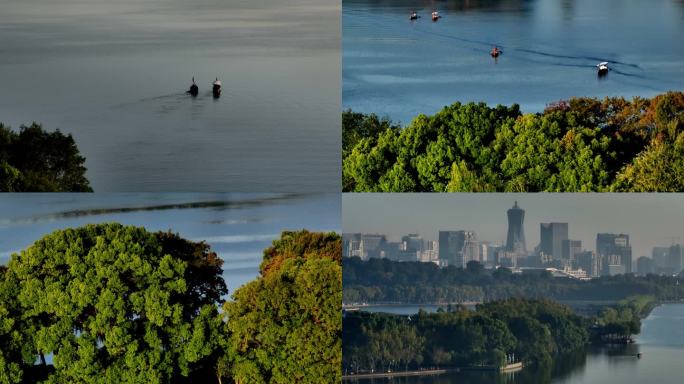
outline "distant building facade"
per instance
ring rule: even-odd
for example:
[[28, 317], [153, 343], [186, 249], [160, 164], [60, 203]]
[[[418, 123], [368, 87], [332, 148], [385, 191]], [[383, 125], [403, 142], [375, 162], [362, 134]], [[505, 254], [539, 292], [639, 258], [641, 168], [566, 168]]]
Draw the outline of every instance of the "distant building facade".
[[576, 259], [574, 264], [575, 268], [580, 269], [586, 271], [588, 277], [598, 277], [602, 268], [599, 257], [597, 257], [596, 253], [592, 251], [584, 251], [576, 254]]
[[678, 274], [682, 271], [683, 267], [683, 261], [682, 246], [677, 244], [673, 245], [669, 248], [668, 262], [667, 264], [668, 272], [674, 275]]
[[596, 240], [596, 252], [599, 257], [603, 259], [604, 270], [605, 274], [610, 274], [609, 269], [612, 271], [618, 271], [618, 268], [613, 268], [611, 269], [607, 266], [614, 265], [620, 265], [624, 266], [624, 273], [632, 273], [632, 249], [629, 243], [629, 235], [624, 234], [598, 233]]
[[562, 258], [570, 263], [574, 262], [576, 255], [582, 252], [582, 242], [579, 240], [571, 240], [569, 239], [562, 242]]
[[655, 273], [666, 273], [669, 268], [669, 259], [670, 247], [654, 247], [652, 250], [652, 255], [653, 265]]
[[562, 259], [563, 251], [563, 242], [568, 240], [568, 223], [540, 223], [540, 240], [539, 252], [554, 260], [558, 259]]
[[440, 262], [445, 263], [450, 266], [465, 268], [467, 262], [473, 260], [480, 261], [479, 244], [475, 232], [471, 231], [464, 231], [439, 231], [439, 256]]
[[387, 247], [387, 240], [385, 235], [379, 234], [361, 234], [359, 250], [360, 252], [360, 257], [365, 260], [372, 258], [384, 258]]

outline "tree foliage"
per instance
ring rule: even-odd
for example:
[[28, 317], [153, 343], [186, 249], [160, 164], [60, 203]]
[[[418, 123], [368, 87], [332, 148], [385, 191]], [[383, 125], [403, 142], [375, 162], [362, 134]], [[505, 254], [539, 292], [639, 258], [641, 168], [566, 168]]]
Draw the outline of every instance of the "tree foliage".
[[330, 383], [340, 381], [341, 349], [341, 239], [335, 233], [285, 232], [265, 251], [261, 277], [237, 290], [219, 314], [219, 307], [227, 291], [222, 275], [222, 260], [203, 242], [190, 242], [170, 232], [151, 233], [142, 228], [117, 224], [101, 224], [57, 231], [44, 237], [25, 250], [13, 255], [7, 267], [0, 267], [0, 383], [38, 382], [119, 383], [175, 383], [231, 380], [240, 383]]
[[225, 361], [232, 378], [236, 383], [332, 383], [340, 381], [341, 349], [341, 287], [342, 274], [340, 258], [341, 254], [341, 241], [338, 235], [331, 233], [300, 232], [286, 232], [265, 251], [260, 278], [238, 289], [233, 296], [233, 300], [224, 304], [227, 331], [230, 335], [228, 350]]
[[587, 321], [575, 314], [567, 307], [545, 300], [508, 299], [478, 306], [475, 311], [462, 308], [434, 313], [420, 312], [416, 315], [404, 316], [379, 313], [349, 312], [344, 315], [344, 369], [348, 372], [374, 371], [379, 370], [384, 372], [397, 369], [433, 367], [465, 367], [482, 366], [499, 367], [506, 364], [508, 356], [529, 365], [549, 363], [552, 356], [577, 350], [588, 342]]
[[92, 190], [86, 177], [85, 158], [81, 156], [71, 135], [64, 135], [58, 130], [51, 132], [44, 131], [41, 125], [34, 123], [30, 126], [22, 126], [18, 134], [0, 123], [0, 191], [11, 192], [88, 192]]
[[343, 115], [343, 134], [355, 137], [345, 142], [343, 153], [343, 190], [359, 192], [467, 192], [494, 191], [519, 192], [553, 191], [558, 192], [617, 191], [684, 191], [684, 165], [682, 158], [684, 143], [684, 92], [669, 92], [650, 99], [636, 98], [631, 101], [620, 98], [607, 98], [602, 101], [590, 98], [575, 98], [550, 104], [542, 114], [521, 114], [517, 105], [490, 107], [483, 103], [452, 104], [432, 116], [419, 115], [408, 126], [400, 128], [385, 120], [380, 125], [374, 115], [364, 115], [347, 111]]
[[677, 285], [677, 277], [652, 275], [642, 276], [627, 275], [605, 276], [585, 281], [562, 278], [553, 278], [549, 272], [513, 274], [506, 267], [493, 270], [482, 269], [475, 261], [469, 263], [466, 269], [459, 268], [452, 266], [441, 268], [432, 263], [410, 262], [401, 262], [384, 259], [371, 259], [363, 261], [357, 257], [343, 258], [343, 298], [345, 303], [380, 303], [384, 302], [409, 303], [434, 303], [479, 302], [498, 300], [512, 297], [539, 298], [552, 298], [560, 300], [620, 300], [637, 295], [651, 295], [660, 300], [678, 300], [684, 298], [684, 285]]
[[26, 250], [12, 256], [4, 281], [4, 289], [15, 289], [19, 316], [14, 317], [23, 323], [21, 332], [32, 353], [32, 360], [24, 353], [24, 364], [40, 359], [44, 363], [46, 355], [52, 354], [54, 370], [47, 378], [47, 382], [167, 382], [187, 375], [204, 365], [203, 359], [212, 353], [201, 348], [212, 340], [195, 340], [205, 325], [202, 319], [217, 315], [217, 307], [212, 303], [227, 291], [223, 280], [198, 281], [195, 277], [209, 270], [221, 274], [221, 262], [203, 243], [193, 244], [168, 233], [150, 233], [141, 228], [116, 224], [102, 224], [57, 231], [39, 240]]

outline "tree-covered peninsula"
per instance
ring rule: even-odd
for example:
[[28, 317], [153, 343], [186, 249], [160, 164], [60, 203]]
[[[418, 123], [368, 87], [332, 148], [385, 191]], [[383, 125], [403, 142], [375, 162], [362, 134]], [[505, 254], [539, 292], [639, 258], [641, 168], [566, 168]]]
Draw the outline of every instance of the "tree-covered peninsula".
[[343, 356], [344, 372], [348, 374], [434, 368], [473, 369], [498, 369], [514, 362], [527, 367], [549, 366], [558, 357], [580, 351], [591, 343], [627, 343], [631, 335], [640, 333], [641, 319], [647, 315], [656, 303], [652, 297], [631, 297], [605, 309], [596, 315], [588, 317], [578, 315], [568, 307], [549, 300], [513, 298], [480, 304], [473, 310], [462, 307], [453, 307], [433, 313], [422, 311], [412, 316], [357, 311], [345, 313], [343, 321]]
[[63, 134], [58, 130], [51, 132], [45, 131], [41, 125], [34, 123], [29, 126], [21, 126], [18, 133], [14, 131], [0, 122], [0, 192], [93, 192], [86, 177], [85, 159], [80, 153], [72, 136]]
[[388, 120], [347, 110], [343, 114], [343, 192], [474, 192], [497, 191], [513, 192], [666, 191], [684, 191], [684, 92], [669, 92], [649, 99], [637, 97], [630, 101], [620, 97], [603, 99], [578, 98], [552, 103], [540, 114], [522, 114], [518, 105], [490, 107], [484, 103], [453, 104], [430, 116], [420, 115], [404, 128]]
[[265, 251], [260, 276], [234, 292], [230, 301], [222, 300], [227, 291], [222, 275], [222, 261], [204, 242], [191, 242], [169, 232], [149, 232], [143, 228], [113, 224], [99, 224], [57, 231], [44, 237], [25, 250], [13, 255], [8, 265], [0, 268], [0, 383], [65, 383], [182, 383], [186, 382], [249, 383], [332, 383], [340, 380], [341, 350], [341, 244], [339, 236], [333, 233], [285, 232]]

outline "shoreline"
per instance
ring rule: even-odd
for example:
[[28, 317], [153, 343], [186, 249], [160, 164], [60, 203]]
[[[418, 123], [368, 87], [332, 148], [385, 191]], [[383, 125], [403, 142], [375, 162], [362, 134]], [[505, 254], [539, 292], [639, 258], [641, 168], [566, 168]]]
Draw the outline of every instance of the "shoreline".
[[358, 379], [392, 378], [397, 377], [426, 376], [435, 376], [453, 372], [474, 371], [490, 371], [504, 373], [516, 372], [522, 370], [524, 367], [522, 362], [516, 362], [501, 367], [485, 366], [479, 366], [456, 368], [430, 369], [422, 370], [401, 371], [377, 373], [367, 373], [347, 375], [342, 376], [342, 381], [350, 381]]
[[430, 306], [441, 307], [446, 307], [450, 305], [454, 306], [458, 305], [471, 306], [484, 303], [482, 302], [470, 301], [472, 302], [463, 302], [441, 303], [402, 303], [398, 302], [380, 303], [375, 302], [371, 303], [361, 303], [357, 304], [343, 303], [342, 305], [342, 309], [372, 308], [377, 307], [400, 307], [407, 306], [426, 307]]

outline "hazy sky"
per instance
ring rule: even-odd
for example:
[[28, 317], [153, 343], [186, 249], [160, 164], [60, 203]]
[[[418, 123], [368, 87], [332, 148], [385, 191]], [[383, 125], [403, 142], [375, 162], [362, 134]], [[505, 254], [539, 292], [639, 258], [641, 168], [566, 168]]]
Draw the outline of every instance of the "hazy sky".
[[517, 200], [520, 207], [525, 210], [525, 233], [528, 250], [532, 250], [539, 242], [539, 222], [569, 222], [569, 238], [582, 241], [583, 248], [595, 251], [595, 241], [597, 232], [620, 233], [629, 234], [634, 258], [644, 255], [650, 256], [652, 247], [672, 244], [671, 236], [682, 236], [677, 242], [684, 242], [684, 195], [679, 194], [463, 194], [343, 194], [343, 232], [360, 232], [383, 233], [397, 240], [404, 234], [418, 232], [427, 240], [436, 240], [438, 230], [475, 230], [479, 239], [499, 243], [506, 241], [507, 219], [506, 212]]

